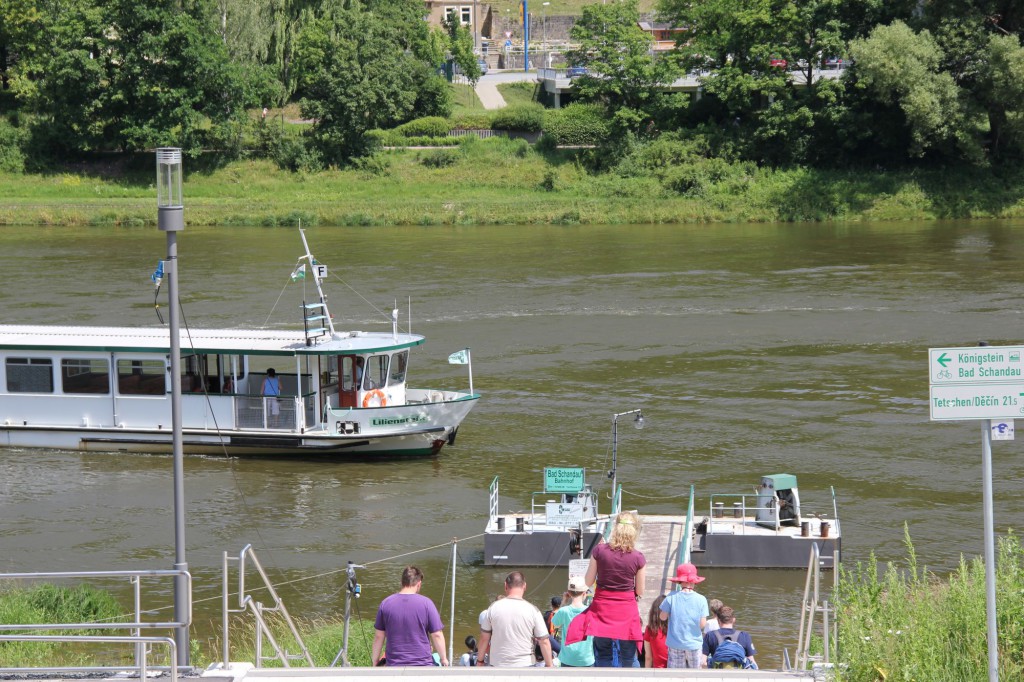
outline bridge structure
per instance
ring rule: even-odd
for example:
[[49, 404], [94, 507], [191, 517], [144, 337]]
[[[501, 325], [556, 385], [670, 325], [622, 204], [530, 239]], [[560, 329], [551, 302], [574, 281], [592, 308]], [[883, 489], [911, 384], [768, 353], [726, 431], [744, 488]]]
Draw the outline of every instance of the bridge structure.
[[[574, 88], [574, 77], [569, 75], [570, 69], [541, 68], [537, 70], [537, 81], [545, 91], [551, 95], [553, 99], [554, 108], [560, 108], [563, 95], [571, 93]], [[701, 96], [703, 91], [703, 79], [710, 75], [710, 71], [702, 71], [688, 73], [664, 87], [665, 91], [676, 92], [686, 92], [693, 93], [698, 100]], [[813, 70], [813, 77], [815, 81], [823, 79], [832, 80], [840, 78], [845, 72], [845, 67], [841, 66], [835, 68], [821, 68]], [[802, 70], [787, 71], [792, 82], [795, 87], [807, 87], [807, 72]]]

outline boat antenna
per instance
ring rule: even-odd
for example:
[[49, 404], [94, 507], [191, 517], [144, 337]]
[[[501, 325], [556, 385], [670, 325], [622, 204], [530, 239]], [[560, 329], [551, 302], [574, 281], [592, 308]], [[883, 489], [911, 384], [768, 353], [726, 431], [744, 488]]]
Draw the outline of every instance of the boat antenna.
[[316, 267], [317, 263], [310, 251], [303, 229], [299, 229], [306, 254], [303, 258], [308, 260], [323, 309], [323, 313], [325, 317], [332, 339], [335, 335], [335, 330], [332, 317], [328, 310], [325, 296], [322, 289], [321, 282], [321, 274], [326, 275], [326, 268], [320, 268]]

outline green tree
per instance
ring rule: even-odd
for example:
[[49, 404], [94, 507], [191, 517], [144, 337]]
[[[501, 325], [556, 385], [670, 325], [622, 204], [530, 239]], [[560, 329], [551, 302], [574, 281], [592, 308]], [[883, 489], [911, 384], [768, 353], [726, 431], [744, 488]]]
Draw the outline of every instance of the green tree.
[[853, 41], [849, 50], [856, 63], [855, 69], [858, 86], [865, 89], [882, 104], [896, 107], [902, 115], [910, 137], [908, 153], [911, 157], [920, 157], [931, 152], [956, 156], [958, 152], [976, 160], [980, 158], [981, 150], [971, 130], [969, 116], [961, 105], [961, 92], [951, 75], [939, 69], [943, 54], [929, 31], [916, 33], [902, 21], [876, 27], [867, 38]]
[[622, 2], [584, 5], [582, 15], [571, 30], [571, 38], [579, 46], [566, 53], [570, 64], [586, 67], [587, 74], [574, 79], [574, 88], [582, 98], [599, 102], [616, 115], [621, 125], [633, 130], [639, 130], [656, 108], [664, 86], [673, 82], [679, 73], [674, 59], [657, 58], [652, 54], [653, 38], [638, 26], [639, 15], [636, 0], [626, 0]]
[[453, 14], [444, 22], [448, 40], [447, 45], [452, 62], [458, 65], [464, 75], [474, 83], [478, 81], [482, 75], [474, 50], [473, 37], [471, 32], [463, 26], [457, 17]]
[[297, 63], [303, 116], [314, 119], [313, 137], [325, 161], [340, 164], [369, 150], [365, 134], [370, 129], [392, 127], [417, 117], [450, 114], [450, 97], [447, 84], [436, 72], [436, 65], [431, 63], [432, 45], [426, 24], [419, 15], [421, 7], [413, 0], [341, 8], [311, 25], [300, 38]]
[[37, 116], [36, 132], [43, 135], [54, 151], [84, 151], [102, 149], [140, 150], [163, 145], [176, 145], [196, 154], [212, 134], [224, 140], [224, 129], [236, 127], [247, 103], [247, 82], [243, 73], [229, 62], [225, 48], [208, 19], [209, 13], [201, 0], [180, 6], [160, 1], [101, 0], [94, 5], [84, 1], [67, 3], [49, 29], [45, 56], [39, 60], [32, 87], [19, 90]]

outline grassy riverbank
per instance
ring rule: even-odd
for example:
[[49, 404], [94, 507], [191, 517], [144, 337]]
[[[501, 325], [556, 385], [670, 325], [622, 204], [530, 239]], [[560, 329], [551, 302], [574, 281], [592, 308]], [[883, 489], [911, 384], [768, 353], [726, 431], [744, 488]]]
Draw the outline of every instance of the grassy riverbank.
[[[362, 225], [662, 223], [918, 220], [979, 217], [994, 218], [1024, 217], [1024, 172], [1001, 173], [985, 169], [918, 171], [862, 171], [770, 170], [747, 165], [731, 167], [675, 166], [670, 173], [594, 174], [585, 170], [577, 155], [594, 153], [589, 150], [543, 152], [519, 140], [471, 140], [451, 150], [400, 150], [381, 154], [359, 168], [307, 174], [282, 171], [271, 162], [253, 160], [219, 163], [216, 158], [186, 159], [186, 222], [195, 225], [331, 225]], [[152, 154], [132, 157], [117, 156], [44, 174], [0, 175], [0, 225], [141, 225], [154, 223], [156, 217]]]
[[[842, 679], [853, 681], [898, 680], [954, 680], [966, 682], [987, 680], [985, 573], [981, 558], [963, 562], [956, 572], [941, 580], [919, 565], [908, 535], [908, 557], [905, 566], [888, 565], [882, 574], [874, 559], [842, 573], [839, 594], [839, 659], [842, 665]], [[997, 607], [1000, 680], [1024, 680], [1024, 601], [1024, 548], [1017, 537], [1011, 535], [1000, 540], [997, 559]]]

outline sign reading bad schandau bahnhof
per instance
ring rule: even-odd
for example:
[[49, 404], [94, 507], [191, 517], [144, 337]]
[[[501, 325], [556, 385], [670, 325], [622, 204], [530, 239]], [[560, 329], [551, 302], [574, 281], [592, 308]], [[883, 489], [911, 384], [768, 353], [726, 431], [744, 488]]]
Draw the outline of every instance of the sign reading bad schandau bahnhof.
[[1024, 363], [1022, 357], [1024, 346], [980, 347], [929, 349], [930, 415], [932, 420], [1008, 419], [1024, 417]]

